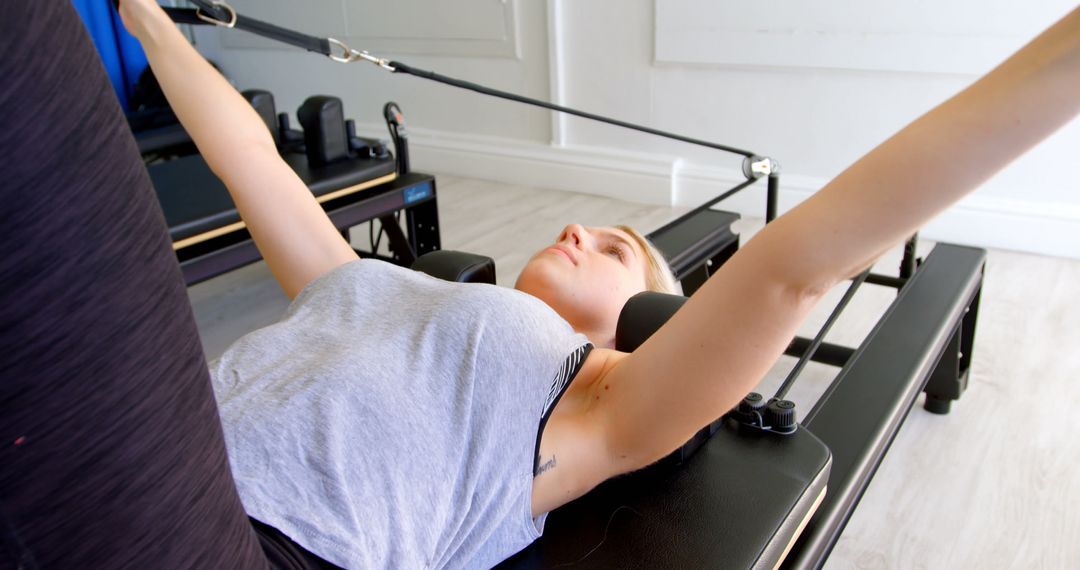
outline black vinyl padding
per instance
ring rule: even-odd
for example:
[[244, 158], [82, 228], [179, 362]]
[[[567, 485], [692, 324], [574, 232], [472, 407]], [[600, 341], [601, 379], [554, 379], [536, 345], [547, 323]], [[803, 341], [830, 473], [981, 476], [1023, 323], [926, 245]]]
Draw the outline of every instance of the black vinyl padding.
[[543, 537], [504, 563], [501, 568], [548, 568], [569, 563], [578, 568], [773, 568], [797, 527], [824, 488], [831, 456], [823, 444], [807, 430], [786, 437], [742, 429], [730, 420], [694, 455], [680, 465], [664, 463], [606, 482], [583, 497], [549, 514]]
[[[168, 225], [171, 239], [176, 242], [241, 220], [224, 184], [214, 174], [200, 155], [192, 155], [152, 165], [147, 168]], [[394, 173], [396, 169], [394, 158], [351, 158], [317, 168], [310, 167], [304, 154], [288, 153], [282, 156], [316, 197]]]
[[615, 345], [616, 349], [625, 352], [631, 352], [635, 350], [679, 310], [689, 298], [683, 296], [647, 291], [631, 297], [621, 311], [617, 324]]
[[480, 283], [495, 284], [496, 277], [494, 260], [489, 257], [470, 253], [448, 250], [439, 250], [422, 255], [411, 266], [412, 270], [420, 271], [428, 275], [449, 281], [465, 283]]

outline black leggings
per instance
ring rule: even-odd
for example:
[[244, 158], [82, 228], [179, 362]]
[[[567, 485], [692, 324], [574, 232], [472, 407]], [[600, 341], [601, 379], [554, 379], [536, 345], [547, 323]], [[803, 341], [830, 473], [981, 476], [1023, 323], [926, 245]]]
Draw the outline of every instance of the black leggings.
[[269, 566], [302, 566], [269, 528], [254, 528], [242, 508], [227, 461], [221, 426], [190, 306], [162, 216], [134, 142], [94, 48], [69, 0], [35, 0], [5, 3], [0, 32], [0, 340], [0, 568], [265, 568]]

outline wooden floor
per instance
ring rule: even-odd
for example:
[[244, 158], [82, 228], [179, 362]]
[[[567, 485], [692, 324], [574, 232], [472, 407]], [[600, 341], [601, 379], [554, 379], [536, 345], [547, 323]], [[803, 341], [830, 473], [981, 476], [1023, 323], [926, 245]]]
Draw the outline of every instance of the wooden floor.
[[[990, 251], [968, 390], [948, 416], [936, 416], [914, 408], [825, 567], [830, 568], [1080, 568], [1080, 420], [1069, 416], [1080, 373], [1080, 262], [999, 251]], [[437, 176], [443, 247], [484, 254], [495, 258], [499, 284], [509, 286], [532, 252], [553, 241], [567, 222], [595, 225], [628, 224], [646, 232], [677, 216], [681, 211], [550, 190], [540, 191], [475, 180]], [[208, 358], [216, 358], [235, 338], [278, 319], [288, 302], [261, 262], [188, 289]], [[865, 286], [828, 337], [830, 342], [855, 346], [881, 315], [895, 293], [882, 287]], [[807, 411], [836, 372], [828, 366], [811, 364], [789, 397]], [[812, 336], [842, 292], [838, 288], [806, 323], [800, 334]], [[762, 383], [762, 392], [779, 384], [795, 360], [784, 357]], [[894, 274], [901, 254], [897, 248], [882, 259], [877, 270]], [[746, 239], [761, 227], [761, 220], [745, 220], [736, 227]], [[367, 231], [353, 233], [358, 246], [367, 242]], [[919, 251], [924, 255], [933, 244], [923, 243]]]

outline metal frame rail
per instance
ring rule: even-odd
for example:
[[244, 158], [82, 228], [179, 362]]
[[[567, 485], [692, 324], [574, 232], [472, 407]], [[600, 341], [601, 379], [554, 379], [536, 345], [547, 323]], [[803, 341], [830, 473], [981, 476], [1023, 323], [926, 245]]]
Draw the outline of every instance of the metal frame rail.
[[801, 425], [827, 444], [834, 457], [828, 486], [829, 492], [784, 562], [782, 569], [822, 567], [921, 390], [928, 390], [928, 399], [956, 399], [966, 383], [986, 255], [985, 250], [940, 243], [909, 279], [890, 308], [853, 355]]

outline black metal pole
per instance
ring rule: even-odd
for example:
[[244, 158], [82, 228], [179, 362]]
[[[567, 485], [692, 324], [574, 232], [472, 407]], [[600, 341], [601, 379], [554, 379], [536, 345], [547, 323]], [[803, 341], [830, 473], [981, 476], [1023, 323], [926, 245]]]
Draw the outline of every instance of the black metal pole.
[[[854, 354], [856, 349], [826, 342], [822, 342], [812, 356], [810, 360], [824, 364], [839, 367], [843, 367]], [[801, 357], [809, 348], [812, 344], [814, 340], [804, 337], [795, 337], [788, 347], [785, 351], [786, 356]]]
[[664, 225], [664, 226], [650, 233], [652, 234], [658, 234], [682, 223], [697, 214], [730, 197], [742, 190], [755, 183], [759, 179], [749, 179], [739, 184], [731, 189], [695, 208], [689, 212]]
[[916, 253], [918, 242], [918, 233], [916, 233], [905, 243], [903, 259], [901, 263], [899, 275], [901, 279], [907, 279], [911, 277], [917, 268], [917, 262]]
[[768, 177], [766, 208], [766, 223], [773, 221], [777, 216], [779, 184], [779, 173], [771, 173]]
[[871, 274], [866, 281], [871, 284], [885, 286], [900, 289], [904, 286], [907, 280], [903, 278], [877, 274]]
[[775, 399], [783, 399], [799, 375], [818, 349], [827, 333], [835, 323], [841, 313], [849, 303], [858, 289], [867, 278], [870, 270], [866, 270], [856, 277], [830, 315], [809, 346], [783, 383], [774, 396]]

